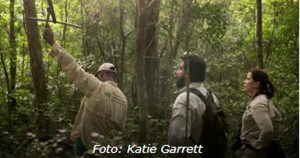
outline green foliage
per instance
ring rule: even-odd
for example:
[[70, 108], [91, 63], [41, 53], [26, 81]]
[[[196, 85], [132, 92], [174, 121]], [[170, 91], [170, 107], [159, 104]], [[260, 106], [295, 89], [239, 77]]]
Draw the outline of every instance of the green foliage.
[[224, 35], [225, 34], [229, 16], [228, 8], [228, 4], [227, 4], [223, 2], [208, 2], [200, 4], [198, 1], [194, 1], [194, 3], [191, 11], [192, 13], [192, 19], [194, 19], [193, 25], [194, 29], [194, 34], [192, 38], [196, 39], [198, 40], [192, 40], [192, 42], [190, 43], [197, 42], [193, 45], [196, 45], [195, 49], [193, 50], [198, 51], [199, 47], [200, 46], [197, 47], [197, 45], [199, 45], [199, 42], [202, 43], [201, 47], [208, 45], [212, 47], [218, 47], [222, 41], [222, 39]]

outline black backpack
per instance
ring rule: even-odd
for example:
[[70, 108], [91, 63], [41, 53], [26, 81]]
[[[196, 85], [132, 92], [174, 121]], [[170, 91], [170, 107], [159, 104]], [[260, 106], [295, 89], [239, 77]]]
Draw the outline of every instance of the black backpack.
[[268, 148], [267, 149], [267, 158], [286, 158], [284, 149], [283, 148], [280, 143], [275, 140], [272, 140], [272, 141]]
[[208, 89], [207, 98], [198, 90], [194, 88], [190, 88], [190, 92], [193, 93], [199, 97], [205, 104], [206, 108], [204, 114], [202, 118], [204, 120], [203, 122], [202, 133], [200, 137], [200, 140], [190, 140], [195, 144], [200, 145], [200, 144], [204, 147], [202, 151], [202, 158], [224, 158], [227, 150], [228, 139], [227, 138], [228, 126], [226, 120], [225, 114], [224, 113], [220, 107], [218, 107], [213, 98], [212, 94]]

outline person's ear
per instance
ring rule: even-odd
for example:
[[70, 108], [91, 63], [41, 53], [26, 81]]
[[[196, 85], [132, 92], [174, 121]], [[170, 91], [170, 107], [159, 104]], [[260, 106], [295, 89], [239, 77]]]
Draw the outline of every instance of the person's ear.
[[104, 73], [102, 71], [100, 74], [101, 79], [102, 78], [104, 77]]
[[101, 74], [101, 78], [103, 78], [104, 77], [106, 72], [104, 70]]
[[103, 78], [103, 71], [102, 73], [101, 71], [97, 73], [96, 77], [100, 79], [101, 78]]

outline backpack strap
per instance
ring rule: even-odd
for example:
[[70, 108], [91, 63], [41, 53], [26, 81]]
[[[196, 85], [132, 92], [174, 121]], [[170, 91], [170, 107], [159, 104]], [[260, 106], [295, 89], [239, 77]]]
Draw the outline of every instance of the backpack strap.
[[[207, 97], [204, 96], [198, 89], [194, 88], [190, 88], [190, 92], [194, 93], [197, 96], [202, 100], [205, 105], [205, 110], [202, 116], [203, 122], [203, 129], [206, 128], [211, 128], [210, 125], [211, 127], [212, 116], [215, 110], [217, 113], [219, 106], [218, 108], [216, 104], [209, 104], [210, 101], [215, 102], [215, 101], [211, 92], [212, 91], [207, 90]], [[192, 140], [192, 142], [197, 144], [198, 141]], [[200, 138], [201, 141], [202, 137], [202, 135]], [[203, 135], [203, 130], [202, 133]]]
[[[205, 105], [207, 110], [208, 105], [206, 104], [210, 101], [216, 102], [215, 101], [212, 94], [210, 90], [207, 90], [207, 97], [204, 96], [198, 89], [194, 88], [190, 88], [190, 92], [194, 93], [194, 94], [200, 98], [203, 102]], [[219, 107], [213, 106], [215, 107], [209, 107], [215, 109]]]
[[[202, 116], [203, 124], [203, 125], [202, 129], [207, 127], [203, 127], [209, 123], [207, 123], [208, 119], [208, 116], [207, 111], [211, 111], [208, 106], [208, 104], [207, 104], [210, 99], [209, 97], [210, 97], [208, 93], [207, 95], [207, 99], [198, 89], [194, 88], [190, 88], [190, 92], [194, 94], [202, 100], [205, 105], [205, 110]], [[198, 144], [199, 144], [199, 141], [200, 141], [202, 136], [200, 136], [200, 140], [195, 140], [194, 141], [193, 137], [190, 137], [190, 140], [193, 142], [191, 143]], [[203, 130], [202, 131], [203, 133]]]
[[194, 88], [190, 88], [190, 92], [191, 92], [200, 98], [205, 104], [206, 107], [206, 103], [207, 99], [198, 89]]

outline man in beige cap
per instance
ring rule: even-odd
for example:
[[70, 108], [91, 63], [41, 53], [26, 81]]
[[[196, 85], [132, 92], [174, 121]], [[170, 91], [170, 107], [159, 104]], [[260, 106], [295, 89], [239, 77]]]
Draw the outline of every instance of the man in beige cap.
[[65, 51], [54, 39], [54, 35], [50, 27], [48, 25], [44, 30], [44, 39], [52, 46], [52, 50], [49, 55], [54, 58], [60, 64], [62, 69], [81, 92], [85, 95], [81, 103], [71, 134], [71, 139], [76, 142], [76, 156], [82, 156], [86, 150], [93, 148], [93, 143], [100, 143], [105, 144], [104, 139], [113, 137], [113, 131], [120, 131], [124, 129], [127, 118], [127, 101], [125, 96], [117, 86], [116, 79], [117, 72], [115, 66], [110, 63], [105, 63], [101, 65], [95, 75], [85, 72], [70, 54]]

